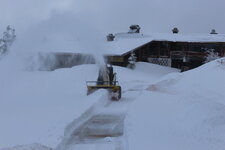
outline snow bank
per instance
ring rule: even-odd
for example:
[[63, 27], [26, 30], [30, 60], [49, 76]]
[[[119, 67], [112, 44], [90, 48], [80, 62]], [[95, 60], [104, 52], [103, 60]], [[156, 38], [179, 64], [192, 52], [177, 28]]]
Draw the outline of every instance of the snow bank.
[[222, 150], [225, 146], [225, 92], [225, 82], [224, 78], [225, 74], [225, 66], [224, 64], [225, 58], [207, 64], [195, 69], [179, 74], [170, 74], [154, 84], [150, 85], [148, 89], [133, 103], [126, 121], [128, 141], [130, 150], [142, 149], [143, 150], [153, 149], [157, 150], [168, 149], [174, 150], [178, 149], [187, 150]]
[[178, 69], [170, 68], [171, 67], [166, 67], [154, 64], [141, 62], [137, 62], [134, 70], [128, 68], [120, 67], [115, 66], [114, 69], [116, 73], [117, 71], [117, 78], [118, 78], [124, 92], [129, 91], [138, 91], [142, 90], [146, 88], [151, 84], [160, 78], [166, 75], [173, 73], [178, 73], [179, 71]]
[[[1, 90], [0, 101], [0, 118], [1, 122], [0, 127], [0, 148], [18, 145], [24, 145], [32, 143], [39, 143], [54, 148], [58, 146], [59, 149], [64, 143], [66, 139], [70, 139], [71, 134], [73, 134], [75, 129], [89, 118], [96, 110], [107, 102], [105, 96], [105, 91], [99, 91], [87, 97], [86, 94], [86, 87], [85, 82], [89, 80], [96, 80], [98, 73], [98, 67], [95, 65], [82, 65], [67, 69], [61, 69], [50, 72], [45, 72], [35, 71], [31, 72], [15, 70], [15, 68], [4, 68], [1, 64], [0, 92]], [[179, 71], [175, 69], [167, 68], [152, 64], [144, 63], [137, 63], [136, 70], [131, 70], [127, 68], [114, 66], [114, 71], [117, 72], [117, 77], [122, 87], [123, 94], [121, 103], [115, 103], [113, 108], [106, 111], [115, 112], [119, 110], [127, 110], [127, 103], [135, 99], [141, 90], [145, 89], [149, 84], [166, 74]], [[16, 149], [21, 147], [14, 147], [11, 149]], [[27, 149], [32, 148], [28, 146]]]
[[34, 143], [35, 144], [23, 145], [16, 146], [9, 148], [3, 148], [0, 150], [52, 150], [52, 148], [47, 147], [40, 144]]
[[7, 147], [17, 145], [34, 143], [40, 143], [51, 147], [55, 147], [60, 142], [62, 137], [64, 134], [64, 128], [71, 122], [78, 117], [90, 107], [98, 101], [104, 93], [104, 92], [99, 93], [93, 97], [86, 97], [86, 86], [85, 82], [88, 80], [96, 80], [98, 72], [97, 71], [97, 66], [93, 65], [82, 65], [69, 69], [62, 69], [51, 72], [35, 72], [13, 71], [5, 71], [1, 72], [0, 85], [0, 109], [1, 111], [0, 116], [1, 120], [0, 131], [0, 147]]
[[[74, 140], [74, 136], [77, 134], [79, 134], [80, 130], [89, 119], [96, 113], [97, 113], [100, 108], [104, 107], [104, 105], [108, 104], [110, 101], [108, 97], [107, 92], [106, 90], [99, 90], [91, 94], [89, 98], [93, 100], [95, 103], [88, 104], [89, 107], [86, 108], [86, 111], [79, 115], [81, 116], [74, 118], [74, 120], [66, 126], [64, 130], [65, 132], [64, 136], [57, 146], [56, 150], [64, 150], [68, 149], [68, 147], [72, 146], [76, 140]], [[97, 101], [95, 100], [96, 98], [97, 100]]]

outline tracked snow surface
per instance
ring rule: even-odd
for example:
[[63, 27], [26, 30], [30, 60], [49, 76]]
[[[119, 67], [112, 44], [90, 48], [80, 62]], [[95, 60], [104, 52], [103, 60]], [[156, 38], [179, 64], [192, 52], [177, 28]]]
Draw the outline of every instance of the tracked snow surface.
[[147, 63], [138, 63], [135, 70], [115, 66], [114, 69], [117, 73], [117, 77], [122, 87], [122, 99], [117, 102], [109, 101], [106, 90], [100, 90], [86, 97], [86, 86], [85, 81], [90, 80], [96, 80], [99, 68], [95, 65], [82, 65], [67, 69], [61, 69], [50, 72], [43, 72], [35, 71], [31, 72], [2, 69], [0, 81], [0, 118], [1, 122], [0, 127], [0, 150], [45, 150], [54, 149], [59, 150], [78, 149], [94, 149], [99, 150], [103, 149], [132, 150], [147, 150], [151, 149], [158, 150], [222, 150], [225, 146], [225, 79], [225, 60], [221, 59], [207, 64], [195, 69], [182, 73], [175, 69], [160, 66]]

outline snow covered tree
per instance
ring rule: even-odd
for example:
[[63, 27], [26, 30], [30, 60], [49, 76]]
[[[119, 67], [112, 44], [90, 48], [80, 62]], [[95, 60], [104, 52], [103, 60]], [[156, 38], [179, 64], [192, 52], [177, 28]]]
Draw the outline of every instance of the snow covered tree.
[[208, 49], [206, 50], [207, 54], [205, 62], [206, 63], [214, 60], [220, 58], [219, 54], [218, 53], [217, 51], [216, 53], [214, 49]]
[[4, 42], [3, 43], [3, 39], [0, 39], [0, 55], [4, 53], [5, 53], [6, 49], [6, 46]]
[[3, 32], [3, 36], [4, 37], [0, 38], [0, 56], [4, 55], [5, 54], [9, 51], [9, 48], [15, 40], [16, 39], [15, 30], [16, 29], [13, 29], [8, 25], [5, 32]]
[[129, 68], [134, 69], [135, 67], [135, 62], [136, 64], [137, 57], [136, 57], [134, 52], [133, 51], [128, 59], [128, 64], [129, 62], [128, 66]]

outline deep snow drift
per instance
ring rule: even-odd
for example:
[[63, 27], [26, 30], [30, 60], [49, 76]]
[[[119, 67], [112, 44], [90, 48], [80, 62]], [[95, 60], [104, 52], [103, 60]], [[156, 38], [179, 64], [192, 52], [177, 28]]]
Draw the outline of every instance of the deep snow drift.
[[166, 149], [173, 150], [179, 149], [186, 150], [222, 150], [225, 146], [225, 92], [225, 82], [224, 78], [225, 74], [225, 59], [221, 59], [207, 64], [195, 69], [179, 74], [172, 74], [149, 86], [145, 92], [133, 103], [128, 114], [127, 121], [127, 130], [129, 145], [129, 149], [132, 150], [140, 149], [145, 150], [151, 149], [158, 150]]
[[77, 117], [95, 102], [102, 95], [96, 95], [90, 99], [87, 99], [86, 92], [86, 87], [85, 83], [87, 79], [94, 79], [97, 75], [97, 66], [78, 66], [72, 69], [62, 69], [51, 72], [40, 72], [8, 71], [1, 72], [0, 87], [1, 94], [0, 97], [0, 109], [1, 111], [0, 116], [1, 120], [0, 131], [1, 134], [0, 141], [1, 148], [20, 144], [41, 143], [45, 145], [54, 147], [59, 142], [61, 137], [63, 134], [65, 126], [70, 123], [73, 119]]
[[[98, 68], [96, 65], [84, 65], [78, 66], [68, 69], [61, 69], [50, 72], [45, 72], [35, 71], [31, 72], [15, 70], [12, 68], [4, 68], [1, 64], [0, 92], [1, 90], [0, 101], [0, 108], [1, 112], [0, 115], [1, 120], [0, 131], [0, 148], [33, 143], [39, 143], [53, 148], [57, 146], [63, 137], [65, 127], [77, 118], [88, 109], [99, 101], [105, 95], [105, 91], [100, 91], [89, 96], [86, 96], [86, 86], [85, 82], [88, 80], [97, 80]], [[138, 90], [142, 89], [142, 85], [148, 86], [147, 85], [156, 79], [168, 73], [178, 71], [175, 69], [167, 68], [151, 64], [139, 63], [136, 70], [119, 67], [114, 68], [117, 73], [117, 77], [120, 82], [124, 92], [132, 90]], [[124, 99], [129, 99], [133, 96], [128, 94]]]
[[[113, 67], [116, 73], [123, 90], [122, 98], [120, 102], [111, 104], [110, 110], [102, 108], [104, 111], [109, 113], [122, 109], [126, 110], [127, 114], [124, 128], [125, 132], [123, 137], [127, 144], [126, 148], [130, 150], [144, 149], [148, 150], [151, 149], [160, 150], [164, 149], [201, 150], [219, 150], [225, 148], [225, 105], [225, 97], [224, 90], [225, 80], [223, 79], [225, 75], [225, 69], [224, 58], [207, 64], [198, 68], [180, 74], [178, 70], [146, 63], [137, 63], [135, 70], [119, 67]], [[13, 150], [18, 148], [13, 146], [26, 144], [26, 149], [32, 149], [31, 143], [39, 143], [48, 147], [54, 148], [65, 138], [64, 133], [64, 129], [77, 124], [76, 119], [83, 115], [85, 111], [95, 106], [95, 110], [103, 106], [100, 105], [104, 101], [106, 93], [103, 89], [87, 97], [85, 81], [90, 80], [96, 80], [98, 74], [96, 65], [82, 65], [67, 69], [61, 69], [51, 72], [31, 72], [7, 70], [3, 72], [0, 81], [0, 89], [2, 93], [0, 96], [0, 116], [1, 120], [0, 131], [0, 149], [11, 146]], [[107, 148], [106, 144], [102, 149]]]

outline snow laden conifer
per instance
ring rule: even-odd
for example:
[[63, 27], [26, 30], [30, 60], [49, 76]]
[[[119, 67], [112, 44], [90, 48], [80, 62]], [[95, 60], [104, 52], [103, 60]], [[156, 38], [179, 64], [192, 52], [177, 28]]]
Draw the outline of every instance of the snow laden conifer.
[[128, 59], [128, 67], [132, 69], [136, 68], [135, 67], [136, 62], [137, 58], [138, 57], [136, 57], [134, 52], [133, 51]]
[[221, 57], [219, 56], [218, 52], [215, 51], [215, 49], [207, 49], [206, 51], [207, 55], [205, 61], [205, 63], [215, 60]]
[[3, 32], [3, 36], [4, 37], [0, 38], [0, 58], [4, 55], [9, 52], [9, 49], [11, 45], [12, 45], [16, 38], [15, 31], [16, 30], [12, 28], [8, 25], [5, 32]]

